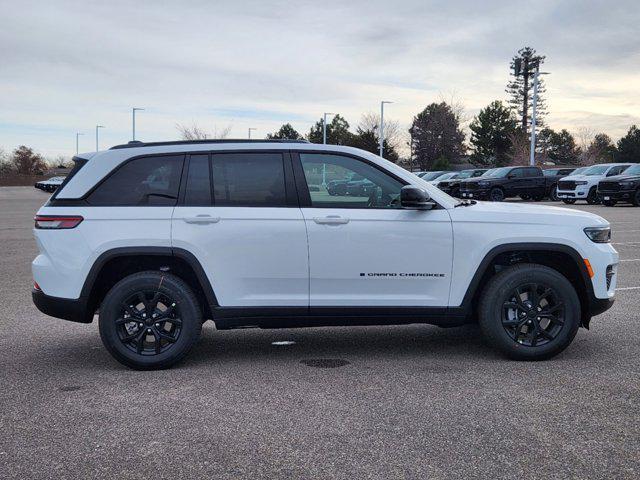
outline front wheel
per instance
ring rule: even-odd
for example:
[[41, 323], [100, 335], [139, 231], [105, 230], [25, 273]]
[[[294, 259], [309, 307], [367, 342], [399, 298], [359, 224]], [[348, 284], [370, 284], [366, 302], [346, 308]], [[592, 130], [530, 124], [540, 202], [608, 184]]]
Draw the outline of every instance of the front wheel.
[[580, 303], [577, 293], [567, 278], [554, 269], [537, 264], [518, 264], [503, 270], [491, 279], [483, 291], [479, 307], [479, 322], [483, 333], [488, 342], [510, 358], [518, 360], [542, 360], [550, 358], [561, 352], [571, 343], [577, 332], [580, 322]]
[[589, 205], [594, 205], [599, 203], [599, 200], [596, 187], [592, 187], [589, 192], [586, 200]]
[[559, 200], [557, 192], [557, 186], [554, 185], [551, 189], [549, 195], [549, 199], [552, 201], [557, 201]]
[[195, 344], [201, 332], [202, 316], [199, 304], [190, 287], [180, 278], [170, 274], [154, 271], [147, 271], [131, 275], [118, 282], [107, 294], [100, 308], [99, 321], [99, 329], [104, 346], [116, 360], [129, 367], [141, 370], [160, 369], [170, 367], [182, 359]]
[[500, 188], [493, 188], [490, 192], [490, 193], [489, 197], [491, 201], [500, 202], [504, 200], [505, 199], [505, 195], [504, 191]]

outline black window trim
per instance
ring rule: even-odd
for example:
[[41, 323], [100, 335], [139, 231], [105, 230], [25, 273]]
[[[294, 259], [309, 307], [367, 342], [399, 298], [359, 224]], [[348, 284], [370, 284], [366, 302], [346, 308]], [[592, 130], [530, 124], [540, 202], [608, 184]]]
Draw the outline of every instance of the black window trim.
[[[312, 205], [310, 193], [300, 158], [300, 154], [314, 154], [340, 156], [349, 157], [367, 164], [375, 168], [381, 172], [391, 177], [402, 184], [402, 186], [410, 185], [411, 183], [403, 179], [372, 161], [360, 156], [345, 152], [316, 149], [311, 150], [291, 150], [292, 161], [293, 165], [293, 171], [297, 188], [300, 208], [306, 208], [325, 209], [329, 208], [351, 210], [382, 210], [386, 211], [399, 210], [403, 208], [368, 207], [364, 208], [357, 206], [344, 206], [320, 207]], [[443, 208], [432, 198], [436, 205], [435, 209]]]

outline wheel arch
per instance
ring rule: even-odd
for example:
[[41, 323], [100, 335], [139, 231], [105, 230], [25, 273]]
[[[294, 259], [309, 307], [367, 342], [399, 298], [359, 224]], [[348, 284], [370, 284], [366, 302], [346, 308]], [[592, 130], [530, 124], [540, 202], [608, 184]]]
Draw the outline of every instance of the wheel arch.
[[592, 314], [592, 304], [595, 299], [592, 282], [582, 256], [573, 248], [567, 245], [551, 243], [512, 243], [497, 246], [490, 250], [480, 263], [463, 297], [463, 308], [468, 312], [475, 313], [484, 285], [500, 270], [519, 263], [535, 263], [547, 266], [557, 271], [569, 279], [574, 286], [580, 299], [581, 307], [581, 325], [587, 328]]
[[212, 318], [212, 309], [218, 305], [217, 299], [207, 276], [197, 258], [190, 252], [184, 249], [168, 247], [126, 247], [112, 249], [102, 253], [93, 264], [86, 278], [82, 288], [80, 297], [84, 300], [89, 318], [96, 311], [109, 289], [120, 280], [133, 273], [146, 270], [156, 270], [167, 271], [180, 277], [190, 286], [200, 301], [205, 318]]

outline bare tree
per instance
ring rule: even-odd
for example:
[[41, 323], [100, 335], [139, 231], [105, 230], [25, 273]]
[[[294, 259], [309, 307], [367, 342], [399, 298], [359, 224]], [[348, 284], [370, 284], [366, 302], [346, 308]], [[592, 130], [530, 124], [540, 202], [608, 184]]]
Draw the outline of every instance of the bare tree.
[[511, 165], [528, 165], [529, 160], [530, 143], [526, 133], [519, 129], [508, 135], [511, 145], [511, 150], [508, 156]]
[[[408, 132], [402, 128], [399, 122], [395, 120], [387, 120], [385, 119], [383, 127], [384, 140], [393, 148], [397, 150], [405, 145], [409, 138]], [[378, 113], [368, 112], [362, 115], [357, 127], [364, 131], [370, 131], [378, 133], [380, 122], [380, 116]]]
[[218, 139], [224, 139], [228, 137], [232, 128], [231, 124], [219, 130], [214, 124], [213, 132], [209, 133], [203, 128], [194, 123], [190, 127], [182, 124], [176, 124], [176, 128], [180, 134], [181, 138], [184, 140], [195, 140]]
[[576, 134], [578, 141], [578, 146], [580, 150], [580, 164], [585, 165], [592, 165], [597, 162], [597, 157], [602, 152], [598, 152], [593, 148], [591, 148], [596, 132], [591, 128], [583, 126], [577, 129]]

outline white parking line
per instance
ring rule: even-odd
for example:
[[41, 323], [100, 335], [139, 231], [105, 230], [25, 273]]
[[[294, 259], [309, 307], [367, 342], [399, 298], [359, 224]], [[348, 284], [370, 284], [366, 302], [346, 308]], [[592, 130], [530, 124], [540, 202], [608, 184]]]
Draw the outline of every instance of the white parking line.
[[630, 259], [618, 260], [621, 262], [633, 262], [640, 261], [640, 258], [636, 258], [638, 259]]
[[640, 288], [640, 286], [636, 286], [632, 287], [624, 287], [616, 288], [616, 291], [633, 290], [639, 290]]
[[614, 234], [621, 233], [629, 233], [640, 232], [640, 229], [636, 229], [634, 230], [613, 230]]
[[640, 245], [640, 242], [613, 242], [612, 245]]

